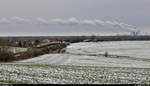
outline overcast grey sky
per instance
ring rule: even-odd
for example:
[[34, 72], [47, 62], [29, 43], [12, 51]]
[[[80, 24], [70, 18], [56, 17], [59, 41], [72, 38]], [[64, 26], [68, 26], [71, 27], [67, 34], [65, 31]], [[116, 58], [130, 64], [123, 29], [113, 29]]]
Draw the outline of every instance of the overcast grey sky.
[[[135, 26], [142, 32], [150, 33], [150, 0], [0, 0], [0, 35], [73, 35], [80, 35], [97, 33], [98, 34], [108, 34], [130, 32], [129, 28], [133, 28], [128, 26], [132, 25], [130, 26]], [[97, 20], [101, 22], [94, 21]], [[104, 23], [105, 25], [101, 24]], [[115, 26], [117, 25], [118, 27]], [[123, 27], [121, 26], [124, 25]]]

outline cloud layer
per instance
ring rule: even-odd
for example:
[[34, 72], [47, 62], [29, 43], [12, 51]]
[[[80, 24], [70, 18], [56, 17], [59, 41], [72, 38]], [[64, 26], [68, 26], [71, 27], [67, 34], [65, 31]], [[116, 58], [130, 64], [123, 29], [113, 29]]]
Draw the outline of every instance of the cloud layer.
[[75, 25], [73, 26], [78, 25], [84, 25], [97, 26], [102, 27], [100, 26], [106, 27], [110, 27], [115, 29], [116, 28], [122, 29], [134, 32], [135, 32], [139, 31], [136, 28], [136, 26], [128, 24], [122, 22], [112, 21], [105, 21], [98, 19], [91, 20], [87, 19], [80, 19], [73, 17], [66, 19], [59, 18], [51, 19], [45, 19], [40, 17], [33, 19], [28, 19], [20, 17], [14, 16], [10, 18], [1, 18], [0, 21], [0, 25], [3, 24], [28, 24], [43, 25], [50, 25], [54, 24], [59, 25]]

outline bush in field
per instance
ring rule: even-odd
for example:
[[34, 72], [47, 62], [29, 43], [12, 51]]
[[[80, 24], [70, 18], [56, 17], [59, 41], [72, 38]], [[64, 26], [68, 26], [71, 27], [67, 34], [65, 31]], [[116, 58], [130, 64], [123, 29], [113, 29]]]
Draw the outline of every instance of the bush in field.
[[34, 49], [33, 48], [32, 55], [34, 56], [38, 56], [39, 54], [38, 50]]
[[10, 44], [8, 41], [4, 41], [0, 40], [0, 61], [4, 61], [5, 62], [10, 60], [14, 58], [12, 57], [14, 57], [12, 52], [9, 52]]
[[14, 56], [12, 55], [14, 54], [8, 51], [9, 47], [3, 46], [1, 46], [0, 51], [0, 61], [4, 61], [5, 62], [10, 60], [13, 59]]
[[28, 49], [28, 53], [27, 51], [28, 55], [32, 56], [36, 56], [40, 55], [40, 50], [39, 50], [35, 48], [30, 48], [32, 49]]

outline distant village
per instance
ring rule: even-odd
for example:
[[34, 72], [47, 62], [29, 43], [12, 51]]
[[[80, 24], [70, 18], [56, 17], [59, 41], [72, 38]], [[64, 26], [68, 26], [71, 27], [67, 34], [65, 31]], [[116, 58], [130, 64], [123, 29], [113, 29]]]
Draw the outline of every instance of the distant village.
[[[47, 43], [51, 43], [51, 42], [56, 43], [60, 43], [64, 42], [60, 39], [54, 39], [56, 40], [48, 39], [41, 39], [39, 40], [4, 40], [0, 43], [2, 44], [2, 43], [5, 44], [10, 45], [8, 46], [21, 47], [27, 48], [32, 47], [41, 47], [42, 44]], [[3, 43], [3, 42], [4, 42], [5, 43]]]
[[55, 39], [43, 39], [23, 40], [24, 39], [20, 40], [10, 40], [6, 39], [4, 40], [0, 40], [0, 62], [3, 61], [1, 62], [6, 62], [20, 60], [24, 59], [31, 58], [45, 54], [52, 53], [63, 53], [65, 52], [65, 48], [71, 43], [63, 41], [61, 38], [57, 38]]

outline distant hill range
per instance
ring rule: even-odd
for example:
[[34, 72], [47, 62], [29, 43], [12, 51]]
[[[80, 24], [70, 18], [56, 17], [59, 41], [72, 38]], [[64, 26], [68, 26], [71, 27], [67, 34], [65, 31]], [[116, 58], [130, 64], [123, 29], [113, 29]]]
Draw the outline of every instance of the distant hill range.
[[94, 36], [24, 36], [12, 37], [14, 36], [6, 37], [0, 37], [0, 40], [37, 40], [46, 39], [50, 39], [54, 40], [58, 38], [64, 40], [64, 41], [73, 42], [89, 41], [117, 41], [130, 40], [134, 40], [132, 41], [137, 40], [150, 40], [150, 35], [146, 35], [132, 36], [128, 35], [130, 36], [125, 35], [121, 36], [96, 36], [92, 35]]

